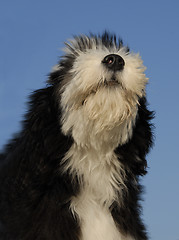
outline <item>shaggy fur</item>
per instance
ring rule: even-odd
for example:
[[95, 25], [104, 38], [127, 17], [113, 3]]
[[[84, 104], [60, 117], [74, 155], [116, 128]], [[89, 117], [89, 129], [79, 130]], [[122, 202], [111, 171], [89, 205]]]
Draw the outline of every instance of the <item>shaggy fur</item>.
[[21, 131], [6, 147], [0, 156], [1, 161], [0, 184], [0, 240], [7, 240], [146, 240], [147, 236], [145, 228], [140, 217], [141, 208], [139, 203], [142, 189], [138, 178], [145, 174], [147, 165], [145, 157], [152, 144], [151, 121], [153, 114], [147, 109], [145, 95], [145, 88], [148, 80], [145, 75], [145, 68], [139, 55], [130, 52], [128, 47], [123, 46], [122, 41], [116, 39], [115, 35], [105, 33], [101, 36], [94, 35], [77, 37], [66, 43], [65, 54], [49, 77], [48, 84], [46, 88], [34, 92], [29, 103], [29, 110], [25, 117]]

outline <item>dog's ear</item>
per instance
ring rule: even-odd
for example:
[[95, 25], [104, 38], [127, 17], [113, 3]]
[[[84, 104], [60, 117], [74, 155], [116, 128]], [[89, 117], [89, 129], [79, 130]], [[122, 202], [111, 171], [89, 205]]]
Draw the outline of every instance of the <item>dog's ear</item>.
[[118, 146], [116, 150], [115, 151], [117, 154], [121, 162], [136, 175], [145, 175], [147, 172], [146, 168], [147, 168], [146, 154], [147, 154], [152, 146], [153, 142], [153, 136], [152, 131], [153, 125], [151, 124], [151, 120], [152, 120], [154, 116], [153, 112], [148, 110], [146, 100], [147, 99], [144, 98], [140, 99], [137, 117], [135, 126], [134, 128], [132, 137], [126, 144]]
[[61, 130], [60, 120], [61, 118], [61, 110], [59, 106], [58, 97], [56, 97], [56, 93], [53, 86], [49, 87], [36, 91], [32, 94], [29, 102], [30, 108], [26, 115], [23, 128], [25, 129], [25, 136], [27, 139], [27, 141], [37, 141], [40, 145], [38, 151], [41, 151], [41, 155], [46, 155], [49, 162], [51, 158], [52, 159], [56, 159], [59, 161], [65, 154], [69, 149], [72, 144], [72, 141], [70, 137], [64, 135]]

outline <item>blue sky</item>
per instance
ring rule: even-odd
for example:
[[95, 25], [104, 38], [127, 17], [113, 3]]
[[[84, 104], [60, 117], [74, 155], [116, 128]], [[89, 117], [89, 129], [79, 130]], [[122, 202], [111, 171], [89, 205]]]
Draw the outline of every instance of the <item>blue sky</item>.
[[179, 1], [166, 0], [128, 0], [124, 1], [116, 0], [87, 0], [66, 1], [54, 0], [1, 0], [0, 5], [0, 148], [4, 145], [14, 132], [18, 131], [22, 117], [26, 110], [27, 96], [34, 90], [44, 86], [52, 66], [56, 64], [62, 52], [63, 42], [74, 35], [88, 32], [99, 33], [106, 29], [122, 37], [125, 44], [129, 45], [132, 50], [141, 54], [147, 68], [146, 73], [150, 80], [147, 90], [147, 95], [151, 110], [156, 110], [155, 127], [155, 146], [148, 156], [149, 168], [149, 173], [142, 181], [146, 188], [143, 205], [143, 218], [148, 227], [149, 234], [152, 240], [179, 240], [179, 140], [179, 109], [178, 105], [179, 96], [178, 92], [179, 84]]

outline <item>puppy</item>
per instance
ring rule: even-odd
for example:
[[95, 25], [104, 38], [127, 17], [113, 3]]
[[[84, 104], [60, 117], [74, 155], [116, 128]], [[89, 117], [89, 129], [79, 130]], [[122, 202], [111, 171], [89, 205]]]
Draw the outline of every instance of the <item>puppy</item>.
[[147, 240], [146, 229], [140, 218], [140, 197], [142, 189], [138, 178], [146, 173], [147, 162], [145, 157], [152, 145], [152, 130], [151, 120], [154, 114], [147, 109], [145, 88], [148, 81], [144, 73], [145, 68], [139, 54], [132, 53], [115, 35], [106, 32], [102, 35], [77, 36], [66, 44], [65, 54], [49, 76], [47, 87], [36, 91], [31, 96], [28, 111], [24, 118], [21, 131], [9, 143], [2, 152], [0, 156], [1, 161], [0, 184], [0, 240]]

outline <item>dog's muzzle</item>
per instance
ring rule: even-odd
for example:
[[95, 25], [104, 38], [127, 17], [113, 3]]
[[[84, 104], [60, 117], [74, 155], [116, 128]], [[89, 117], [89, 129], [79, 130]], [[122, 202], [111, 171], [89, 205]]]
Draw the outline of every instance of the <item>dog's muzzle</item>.
[[110, 54], [106, 56], [105, 57], [102, 61], [102, 62], [105, 66], [107, 68], [110, 70], [116, 72], [114, 71], [119, 71], [123, 70], [125, 64], [124, 60], [120, 55], [114, 54]]

